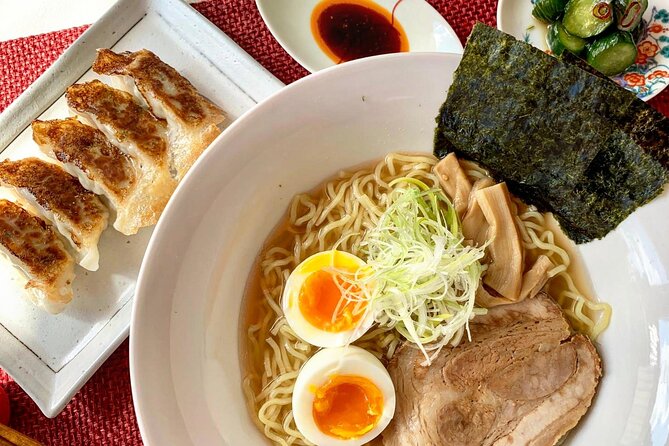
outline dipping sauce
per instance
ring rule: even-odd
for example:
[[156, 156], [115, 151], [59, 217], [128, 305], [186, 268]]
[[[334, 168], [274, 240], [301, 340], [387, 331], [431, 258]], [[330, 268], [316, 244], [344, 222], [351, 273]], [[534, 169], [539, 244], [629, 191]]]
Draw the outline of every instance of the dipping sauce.
[[[338, 63], [375, 55], [409, 51], [409, 44], [405, 33], [400, 23], [394, 19], [394, 12], [389, 12], [374, 2], [366, 0], [323, 0], [315, 7], [311, 17], [311, 27], [313, 35], [322, 50], [334, 61]], [[395, 4], [396, 8], [399, 1]]]

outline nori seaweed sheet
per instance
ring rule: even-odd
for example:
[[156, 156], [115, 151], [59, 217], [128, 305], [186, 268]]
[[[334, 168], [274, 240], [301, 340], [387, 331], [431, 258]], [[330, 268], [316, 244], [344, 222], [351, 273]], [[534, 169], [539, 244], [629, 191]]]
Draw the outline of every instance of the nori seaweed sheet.
[[665, 168], [669, 170], [669, 146], [667, 142], [669, 138], [669, 119], [662, 114], [628, 91], [620, 89], [616, 83], [589, 65], [586, 61], [566, 50], [560, 58], [569, 64], [574, 65], [600, 78], [609, 82], [619, 90], [635, 97], [626, 115], [626, 119], [618, 123], [645, 151], [651, 153]]
[[498, 180], [506, 181], [512, 192], [543, 211], [552, 211], [569, 237], [579, 243], [603, 237], [636, 209], [659, 194], [667, 178], [669, 130], [669, 121], [631, 94], [607, 79], [546, 54], [508, 35], [478, 23], [473, 30], [445, 101], [438, 115], [434, 151], [439, 158], [452, 151], [483, 166]]

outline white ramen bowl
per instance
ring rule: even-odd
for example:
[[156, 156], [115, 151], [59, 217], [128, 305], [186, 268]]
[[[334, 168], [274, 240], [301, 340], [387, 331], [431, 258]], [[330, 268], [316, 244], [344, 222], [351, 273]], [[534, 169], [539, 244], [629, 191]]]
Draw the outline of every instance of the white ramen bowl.
[[[431, 151], [435, 119], [461, 55], [437, 54], [389, 54], [328, 69], [290, 85], [236, 121], [202, 157], [181, 184], [154, 233], [141, 270], [134, 306], [131, 333], [131, 373], [135, 406], [142, 435], [147, 445], [268, 445], [249, 417], [242, 390], [239, 357], [239, 318], [246, 279], [262, 243], [285, 212], [292, 195], [310, 189], [343, 168], [378, 159], [392, 151]], [[666, 230], [669, 200], [666, 194], [639, 210], [604, 239], [579, 247], [597, 295], [613, 306], [613, 322], [598, 342], [605, 374], [592, 408], [569, 439], [571, 445], [666, 445], [669, 432], [669, 235]]]

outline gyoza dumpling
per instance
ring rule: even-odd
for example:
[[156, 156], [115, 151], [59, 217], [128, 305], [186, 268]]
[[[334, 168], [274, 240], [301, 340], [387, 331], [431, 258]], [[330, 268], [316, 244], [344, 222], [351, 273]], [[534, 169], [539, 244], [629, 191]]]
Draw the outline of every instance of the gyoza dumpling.
[[219, 126], [225, 119], [223, 111], [200, 94], [189, 81], [151, 52], [145, 49], [135, 52], [118, 54], [108, 49], [100, 49], [92, 68], [97, 74], [116, 75], [123, 81], [125, 91], [138, 93], [151, 109], [154, 115], [167, 121], [169, 139], [173, 165], [176, 170], [176, 176], [180, 181], [199, 156], [220, 132]]
[[0, 253], [10, 261], [28, 280], [26, 288], [36, 304], [53, 313], [59, 313], [73, 297], [71, 285], [75, 277], [74, 270], [74, 261], [50, 226], [17, 205], [7, 200], [0, 200]]
[[71, 85], [66, 92], [67, 101], [71, 110], [83, 119], [85, 123], [90, 123], [104, 133], [111, 143], [135, 160], [142, 172], [143, 182], [143, 193], [150, 195], [155, 202], [152, 208], [162, 212], [177, 184], [171, 174], [165, 122], [158, 119], [137, 103], [129, 93], [110, 87], [99, 81], [95, 80], [87, 83]]
[[62, 120], [38, 121], [32, 122], [33, 138], [45, 154], [61, 162], [64, 168], [71, 174], [76, 176], [85, 188], [106, 197], [116, 212], [114, 228], [126, 235], [136, 234], [139, 229], [156, 223], [164, 206], [164, 202], [155, 200], [151, 193], [145, 193], [144, 189], [153, 187], [145, 183], [143, 174], [129, 156], [110, 143], [101, 131], [80, 122], [74, 117]]
[[83, 187], [78, 180], [56, 165], [37, 158], [27, 158], [15, 161], [6, 160], [0, 163], [0, 185], [13, 189], [23, 203], [39, 215], [50, 221], [68, 241], [76, 254], [76, 259], [81, 266], [91, 271], [97, 270], [99, 261], [98, 244], [100, 236], [108, 224], [108, 210], [96, 195]]

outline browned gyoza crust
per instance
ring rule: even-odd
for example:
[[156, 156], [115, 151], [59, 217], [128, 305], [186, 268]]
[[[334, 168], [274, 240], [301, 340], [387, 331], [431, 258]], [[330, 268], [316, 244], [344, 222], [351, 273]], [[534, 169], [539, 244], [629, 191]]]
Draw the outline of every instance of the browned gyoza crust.
[[86, 83], [73, 85], [68, 88], [66, 95], [68, 106], [78, 113], [106, 127], [121, 144], [130, 144], [137, 148], [138, 156], [144, 156], [157, 165], [167, 167], [168, 161], [168, 151], [165, 136], [166, 129], [164, 123], [138, 104], [130, 94], [120, 90], [112, 88], [97, 80]]
[[46, 162], [37, 158], [26, 158], [15, 161], [6, 160], [0, 163], [0, 184], [13, 188], [25, 196], [33, 198], [34, 202], [46, 211], [53, 214], [55, 219], [68, 227], [70, 234], [62, 234], [71, 239], [76, 248], [81, 248], [85, 246], [90, 238], [94, 237], [97, 245], [97, 237], [107, 225], [108, 212], [97, 196], [81, 186], [77, 179], [54, 164]]
[[167, 120], [169, 130], [170, 148], [173, 165], [178, 179], [182, 178], [202, 152], [220, 132], [219, 126], [225, 119], [223, 111], [199, 93], [188, 80], [150, 51], [142, 50], [136, 52], [119, 54], [107, 49], [101, 49], [93, 66], [94, 71], [101, 74], [129, 77], [137, 90], [156, 116]]
[[137, 207], [140, 214], [134, 217], [129, 214], [122, 219], [122, 224], [115, 227], [125, 234], [135, 234], [139, 228], [156, 223], [178, 183], [170, 170], [170, 158], [166, 134], [166, 124], [136, 102], [131, 94], [108, 86], [98, 81], [93, 81], [83, 84], [77, 84], [70, 87], [66, 94], [69, 107], [87, 123], [90, 123], [101, 131], [113, 145], [131, 158], [137, 167], [139, 180], [137, 200], [132, 207]]
[[128, 155], [109, 142], [101, 131], [80, 122], [74, 117], [62, 120], [36, 121], [32, 124], [33, 138], [43, 152], [62, 163], [68, 171], [79, 177], [83, 185], [93, 191], [105, 195], [116, 212], [114, 227], [119, 231], [127, 235], [135, 234], [139, 229], [156, 223], [166, 200], [155, 194], [150, 176], [148, 182], [136, 162]]
[[0, 200], [0, 246], [9, 259], [18, 266], [28, 280], [27, 288], [32, 291], [38, 290], [48, 299], [56, 302], [67, 303], [72, 297], [71, 283], [74, 278], [74, 261], [65, 249], [62, 243], [49, 225], [39, 218], [32, 215], [17, 205], [7, 200]]
[[177, 118], [193, 127], [199, 127], [203, 125], [212, 123], [217, 124], [225, 119], [222, 110], [200, 95], [190, 82], [169, 65], [165, 63], [153, 53], [145, 49], [130, 53], [129, 52], [118, 54], [108, 49], [100, 49], [92, 69], [97, 73], [108, 75], [126, 75], [132, 77], [140, 92], [150, 94], [163, 103], [164, 107], [169, 109]]
[[527, 445], [542, 446], [555, 444], [576, 425], [591, 404], [601, 375], [600, 359], [592, 343], [583, 335], [572, 335], [560, 308], [544, 293], [518, 303], [491, 308], [486, 316], [477, 317], [470, 323], [472, 342], [463, 341], [457, 347], [444, 349], [429, 367], [422, 366], [424, 358], [418, 349], [403, 347], [392, 359], [389, 370], [396, 388], [397, 404], [394, 419], [383, 434], [383, 445], [388, 446], [437, 446], [445, 444], [453, 446], [523, 446]]
[[48, 147], [48, 154], [62, 163], [67, 164], [72, 164], [106, 189], [107, 194], [114, 197], [116, 201], [123, 201], [136, 184], [136, 173], [130, 158], [109, 142], [102, 132], [80, 122], [75, 118], [68, 118], [63, 120], [37, 121], [32, 122], [33, 138], [41, 148]]

